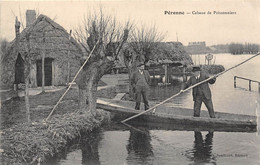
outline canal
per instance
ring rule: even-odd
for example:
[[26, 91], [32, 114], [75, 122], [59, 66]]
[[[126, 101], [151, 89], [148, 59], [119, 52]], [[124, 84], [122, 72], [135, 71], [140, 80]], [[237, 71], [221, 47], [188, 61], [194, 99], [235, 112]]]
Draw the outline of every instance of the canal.
[[[260, 138], [258, 133], [238, 132], [214, 132], [214, 130], [206, 131], [193, 130], [193, 131], [169, 129], [171, 130], [159, 129], [151, 129], [147, 127], [135, 127], [135, 129], [131, 129], [125, 126], [119, 124], [111, 123], [87, 136], [83, 136], [80, 140], [74, 143], [67, 148], [64, 153], [49, 163], [64, 165], [77, 164], [98, 164], [102, 165], [145, 164], [237, 164], [260, 164]], [[248, 78], [254, 80], [260, 81], [260, 56], [241, 66], [219, 77], [214, 85], [210, 85], [213, 97], [213, 102], [215, 111], [243, 114], [255, 115], [259, 111], [260, 97], [257, 84], [252, 83], [252, 92], [248, 91], [248, 82], [241, 80], [236, 81], [238, 88], [234, 88], [233, 82], [234, 76], [239, 76]], [[150, 100], [158, 102], [179, 91], [181, 84], [177, 83], [172, 86], [159, 86], [151, 88]], [[226, 69], [235, 65], [253, 55], [242, 55], [216, 54], [215, 64], [223, 64]], [[191, 90], [179, 96], [168, 103], [176, 106], [192, 108], [193, 104]], [[196, 64], [204, 64], [204, 55], [196, 56]], [[206, 109], [203, 104], [202, 109]]]

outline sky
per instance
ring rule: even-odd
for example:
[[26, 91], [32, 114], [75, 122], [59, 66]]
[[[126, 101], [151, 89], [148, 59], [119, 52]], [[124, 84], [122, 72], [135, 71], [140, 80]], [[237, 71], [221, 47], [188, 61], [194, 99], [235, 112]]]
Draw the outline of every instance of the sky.
[[[233, 42], [244, 43], [255, 43], [260, 44], [260, 0], [181, 0], [152, 0], [130, 1], [125, 0], [109, 1], [105, 0], [101, 1], [37, 1], [6, 1], [2, 0], [0, 3], [0, 38], [5, 38], [9, 41], [13, 40], [15, 36], [15, 31], [14, 26], [15, 20], [15, 16], [18, 16], [19, 20], [25, 23], [25, 13], [27, 9], [35, 9], [41, 14], [46, 15], [54, 20], [68, 31], [77, 28], [87, 14], [92, 11], [98, 10], [101, 5], [105, 12], [116, 17], [119, 21], [123, 22], [129, 19], [134, 22], [137, 26], [143, 24], [147, 26], [155, 24], [160, 32], [165, 33], [164, 41], [175, 41], [179, 41], [186, 45], [190, 42], [206, 41], [207, 46], [218, 44], [224, 44]], [[219, 12], [231, 12], [234, 14], [214, 14], [214, 11]], [[173, 14], [175, 12], [181, 12], [185, 14]], [[172, 14], [166, 14], [166, 11], [171, 12]]]

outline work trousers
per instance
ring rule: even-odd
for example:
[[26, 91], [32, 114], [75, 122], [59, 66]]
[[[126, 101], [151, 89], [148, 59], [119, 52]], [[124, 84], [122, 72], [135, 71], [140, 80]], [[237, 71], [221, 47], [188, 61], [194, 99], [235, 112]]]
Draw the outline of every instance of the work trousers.
[[140, 110], [141, 96], [143, 97], [144, 106], [145, 110], [149, 109], [148, 99], [149, 91], [149, 87], [145, 86], [136, 86], [135, 93], [136, 100], [136, 104], [135, 108], [136, 110]]
[[214, 114], [213, 104], [211, 99], [208, 99], [204, 96], [198, 95], [200, 96], [196, 96], [194, 100], [194, 117], [200, 117], [200, 114], [202, 102], [206, 105], [207, 109], [208, 109], [209, 115], [211, 118], [215, 118], [215, 112]]

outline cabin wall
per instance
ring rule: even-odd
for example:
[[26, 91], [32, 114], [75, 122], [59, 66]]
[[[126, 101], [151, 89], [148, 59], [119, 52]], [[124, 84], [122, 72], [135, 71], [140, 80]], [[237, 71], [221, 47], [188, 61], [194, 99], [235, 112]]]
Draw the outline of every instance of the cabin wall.
[[[13, 86], [15, 79], [15, 66], [16, 60], [18, 56], [18, 52], [13, 48], [10, 48], [10, 50], [7, 54], [3, 55], [4, 57], [2, 61], [1, 60], [0, 77], [0, 88], [3, 89], [8, 89], [13, 88]], [[23, 58], [22, 54], [21, 55]]]

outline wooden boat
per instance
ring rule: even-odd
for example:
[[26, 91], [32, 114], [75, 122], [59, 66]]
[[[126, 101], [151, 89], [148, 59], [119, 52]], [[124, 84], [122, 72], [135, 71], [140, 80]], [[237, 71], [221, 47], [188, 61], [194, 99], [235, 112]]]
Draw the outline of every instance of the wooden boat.
[[[217, 112], [215, 114], [217, 118], [209, 118], [208, 111], [202, 110], [201, 113], [201, 117], [193, 117], [193, 110], [186, 108], [174, 107], [169, 104], [164, 104], [164, 105], [157, 107], [156, 111], [146, 113], [138, 117], [127, 122], [127, 123], [131, 123], [150, 126], [155, 127], [163, 127], [166, 129], [171, 129], [178, 130], [178, 128], [188, 130], [200, 129], [200, 131], [213, 129], [214, 131], [249, 132], [255, 132], [257, 125], [257, 117], [248, 115]], [[125, 119], [141, 112], [140, 110], [135, 110], [131, 107], [135, 107], [135, 103], [130, 101], [115, 100], [107, 99], [97, 99], [97, 108], [103, 109], [111, 112], [111, 118], [116, 121], [121, 121]], [[151, 106], [155, 105], [155, 103], [151, 103]]]

